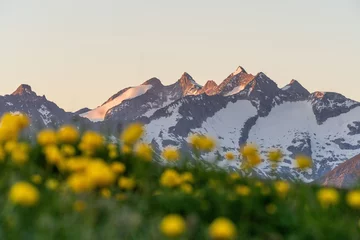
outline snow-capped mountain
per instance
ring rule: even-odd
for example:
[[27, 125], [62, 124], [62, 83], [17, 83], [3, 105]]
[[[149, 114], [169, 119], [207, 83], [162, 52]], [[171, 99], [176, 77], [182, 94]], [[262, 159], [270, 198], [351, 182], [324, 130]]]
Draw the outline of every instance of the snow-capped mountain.
[[163, 85], [159, 79], [153, 78], [143, 83], [141, 86], [147, 86], [149, 90], [135, 98], [127, 99], [123, 101], [119, 104], [111, 109], [107, 111], [105, 119], [109, 121], [116, 121], [127, 122], [136, 120], [142, 117], [148, 117], [152, 115], [156, 110], [160, 109], [177, 100], [183, 97], [190, 95], [195, 95], [199, 94], [202, 88], [189, 74], [185, 72], [178, 81], [173, 84], [166, 86]]
[[32, 89], [29, 85], [21, 84], [11, 95], [0, 96], [0, 115], [6, 112], [21, 112], [25, 113], [32, 119], [31, 123], [31, 127], [38, 129], [46, 127], [56, 127], [66, 122], [71, 121], [72, 118], [72, 114], [66, 112], [62, 109], [58, 107], [55, 103], [47, 100], [45, 96], [38, 96]]
[[[188, 150], [187, 138], [192, 133], [200, 133], [209, 135], [218, 140], [218, 147], [216, 153], [203, 156], [206, 160], [215, 161], [222, 167], [239, 168], [240, 160], [229, 163], [221, 157], [227, 151], [237, 152], [240, 145], [249, 142], [256, 143], [260, 148], [264, 160], [267, 152], [270, 148], [281, 148], [286, 156], [280, 166], [279, 172], [282, 177], [291, 179], [299, 178], [305, 181], [311, 181], [321, 176], [352, 156], [360, 153], [360, 131], [358, 131], [360, 119], [360, 110], [359, 103], [336, 93], [311, 94], [298, 82], [294, 80], [282, 88], [278, 88], [277, 84], [263, 73], [259, 73], [252, 78], [239, 93], [230, 95], [217, 94], [209, 96], [205, 94], [184, 97], [157, 111], [145, 121], [147, 130], [146, 140], [152, 143], [158, 151], [169, 145], [174, 145], [183, 150]], [[299, 153], [311, 156], [314, 160], [314, 164], [311, 170], [300, 172], [296, 169], [293, 158]], [[255, 173], [266, 178], [272, 170], [265, 159]]]
[[[100, 106], [94, 109], [82, 109], [73, 114], [66, 112], [44, 97], [39, 97], [26, 85], [22, 85], [11, 95], [0, 97], [0, 113], [20, 111], [29, 114], [36, 130], [43, 127], [56, 127], [69, 121], [75, 122], [85, 128], [98, 130], [116, 138], [124, 126], [130, 122], [139, 121], [145, 124], [147, 134], [143, 139], [152, 143], [156, 152], [160, 153], [163, 148], [170, 145], [178, 147], [185, 153], [190, 153], [187, 141], [190, 134], [197, 133], [210, 135], [218, 141], [216, 152], [201, 156], [206, 161], [212, 161], [225, 168], [236, 169], [240, 166], [240, 159], [229, 163], [223, 157], [226, 151], [238, 152], [239, 146], [251, 142], [259, 146], [264, 161], [252, 173], [264, 177], [270, 177], [271, 168], [266, 160], [267, 151], [271, 148], [281, 148], [286, 156], [278, 169], [281, 177], [291, 179], [299, 178], [305, 181], [312, 181], [322, 176], [346, 160], [360, 153], [360, 103], [347, 98], [341, 94], [329, 92], [318, 92], [310, 93], [296, 79], [281, 88], [264, 73], [250, 74], [241, 66], [234, 71], [218, 85], [213, 81], [207, 81], [204, 86], [199, 85], [186, 71], [174, 84], [164, 85], [158, 78], [151, 78], [140, 85], [126, 88], [113, 95]], [[314, 161], [313, 168], [300, 173], [295, 167], [293, 157], [301, 153], [311, 156]]]

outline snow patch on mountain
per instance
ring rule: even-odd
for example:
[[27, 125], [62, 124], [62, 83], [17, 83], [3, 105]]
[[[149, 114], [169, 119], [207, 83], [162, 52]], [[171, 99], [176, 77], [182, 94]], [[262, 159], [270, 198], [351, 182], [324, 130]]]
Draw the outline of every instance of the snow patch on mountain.
[[120, 104], [125, 100], [132, 99], [141, 95], [145, 93], [150, 89], [152, 88], [152, 85], [141, 85], [139, 86], [130, 88], [126, 91], [111, 101], [108, 102], [99, 107], [96, 108], [90, 111], [80, 115], [80, 116], [85, 117], [95, 122], [99, 121], [103, 121], [108, 110]]
[[246, 100], [241, 100], [234, 102], [229, 102], [226, 107], [218, 111], [214, 116], [207, 118], [205, 122], [202, 123], [201, 127], [193, 130], [194, 133], [198, 133], [205, 134], [219, 140], [218, 146], [221, 152], [229, 148], [236, 148], [239, 146], [239, 142], [245, 122], [251, 117], [255, 116], [257, 113], [257, 109], [252, 105], [250, 101]]
[[41, 105], [40, 109], [38, 109], [38, 112], [42, 115], [40, 115], [43, 121], [46, 126], [52, 122], [51, 120], [51, 116], [52, 116], [50, 111], [49, 111], [45, 105]]
[[[173, 101], [172, 99], [168, 97], [167, 101], [163, 102], [160, 106], [151, 106], [151, 107], [147, 112], [142, 115], [143, 116], [147, 117], [151, 117], [156, 111], [171, 104]], [[150, 105], [152, 104], [150, 103], [149, 103]]]
[[238, 93], [244, 89], [246, 85], [247, 84], [242, 84], [236, 87], [232, 90], [229, 92], [223, 95], [226, 96], [230, 96]]
[[177, 141], [177, 136], [171, 133], [169, 133], [169, 128], [173, 126], [175, 126], [178, 121], [182, 116], [179, 112], [179, 107], [180, 109], [182, 103], [179, 102], [175, 103], [167, 109], [167, 116], [156, 119], [152, 121], [147, 125], [145, 126], [146, 130], [146, 133], [144, 139], [145, 141], [150, 142], [155, 141], [161, 150], [164, 148], [163, 144], [163, 140], [170, 140]]
[[[335, 118], [330, 118], [321, 125], [318, 125], [310, 101], [301, 101], [299, 102], [287, 102], [273, 108], [267, 117], [259, 118], [254, 126], [250, 129], [248, 141], [259, 145], [263, 158], [266, 159], [266, 154], [269, 149], [274, 148], [278, 148], [283, 150], [286, 160], [280, 163], [280, 168], [287, 168], [294, 175], [300, 173], [296, 169], [293, 159], [296, 154], [302, 153], [311, 156], [315, 164], [312, 169], [297, 176], [306, 181], [312, 181], [317, 175], [321, 175], [323, 172], [333, 168], [343, 161], [353, 156], [356, 152], [360, 153], [360, 146], [358, 150], [341, 148], [341, 139], [346, 139], [346, 143], [355, 146], [360, 144], [360, 135], [349, 136], [348, 124], [359, 118], [360, 114], [360, 107], [355, 108], [349, 112], [342, 114]], [[270, 166], [266, 160], [260, 167], [263, 171], [270, 172]]]

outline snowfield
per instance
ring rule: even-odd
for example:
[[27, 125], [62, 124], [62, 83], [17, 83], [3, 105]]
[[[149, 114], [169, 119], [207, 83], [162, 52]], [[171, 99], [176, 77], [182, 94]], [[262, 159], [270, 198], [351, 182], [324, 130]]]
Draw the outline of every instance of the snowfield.
[[147, 92], [152, 86], [150, 85], [139, 85], [141, 86], [133, 87], [129, 89], [119, 96], [111, 101], [104, 104], [88, 112], [82, 114], [79, 116], [85, 117], [92, 121], [96, 122], [99, 121], [103, 121], [108, 110], [120, 104], [125, 100], [131, 99], [139, 96]]

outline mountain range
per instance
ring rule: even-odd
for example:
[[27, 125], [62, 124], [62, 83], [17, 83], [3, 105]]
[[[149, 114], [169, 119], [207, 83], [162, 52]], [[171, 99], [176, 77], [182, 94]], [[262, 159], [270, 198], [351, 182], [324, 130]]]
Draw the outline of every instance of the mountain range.
[[[189, 135], [193, 133], [207, 134], [218, 140], [216, 152], [201, 155], [203, 159], [228, 169], [238, 169], [240, 161], [227, 162], [222, 156], [228, 151], [238, 152], [238, 147], [248, 142], [257, 143], [265, 160], [269, 148], [281, 148], [284, 153], [284, 160], [279, 167], [279, 176], [288, 179], [301, 179], [307, 182], [320, 178], [348, 159], [360, 153], [360, 103], [335, 92], [315, 92], [311, 93], [296, 80], [292, 80], [285, 87], [280, 87], [264, 73], [250, 74], [242, 67], [238, 67], [235, 71], [226, 77], [219, 85], [213, 81], [209, 81], [202, 87], [186, 72], [172, 85], [164, 85], [158, 78], [151, 78], [140, 85], [123, 89], [113, 95], [101, 105], [93, 110], [85, 108], [73, 113], [66, 112], [43, 96], [37, 96], [28, 85], [21, 85], [14, 93], [0, 97], [0, 114], [8, 111], [15, 112], [26, 112], [32, 119], [32, 131], [46, 127], [57, 127], [64, 123], [73, 123], [82, 127], [102, 131], [115, 139], [126, 124], [136, 121], [144, 123], [146, 130], [145, 141], [151, 142], [156, 152], [160, 153], [163, 148], [170, 145], [175, 146], [185, 152], [190, 152], [187, 142]], [[301, 153], [311, 156], [314, 162], [312, 169], [301, 172], [295, 169], [294, 156]], [[261, 177], [270, 177], [271, 166], [264, 160], [252, 173]]]

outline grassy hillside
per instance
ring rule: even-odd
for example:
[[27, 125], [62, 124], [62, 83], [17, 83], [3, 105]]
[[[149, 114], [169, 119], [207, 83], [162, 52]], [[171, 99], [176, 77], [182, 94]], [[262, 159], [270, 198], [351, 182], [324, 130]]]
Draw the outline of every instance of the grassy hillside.
[[[152, 151], [150, 145], [138, 142], [143, 133], [142, 125], [134, 124], [127, 128], [120, 137], [120, 144], [106, 143], [102, 136], [94, 132], [86, 132], [80, 136], [77, 130], [70, 126], [65, 126], [57, 131], [47, 130], [38, 133], [37, 144], [32, 146], [18, 139], [18, 135], [29, 124], [26, 116], [6, 114], [2, 119], [0, 125], [0, 203], [2, 207], [0, 215], [0, 239], [7, 239], [206, 239], [328, 239], [360, 239], [359, 211], [360, 207], [360, 191], [354, 190], [349, 191], [308, 185], [300, 183], [290, 183], [280, 180], [266, 181], [239, 175], [235, 172], [229, 173], [196, 159], [182, 159], [180, 154], [175, 148], [168, 148], [162, 153], [168, 164], [163, 166], [152, 161]], [[227, 153], [224, 157], [230, 161], [241, 156], [243, 173], [249, 171], [262, 161], [272, 161], [275, 177], [277, 164], [281, 159], [281, 152], [277, 150], [269, 152], [268, 159], [260, 159], [255, 145], [242, 146], [239, 153]], [[195, 136], [189, 141], [196, 156], [203, 151], [212, 151], [215, 142], [205, 136]], [[300, 155], [296, 160], [301, 172], [311, 165], [311, 159]]]

